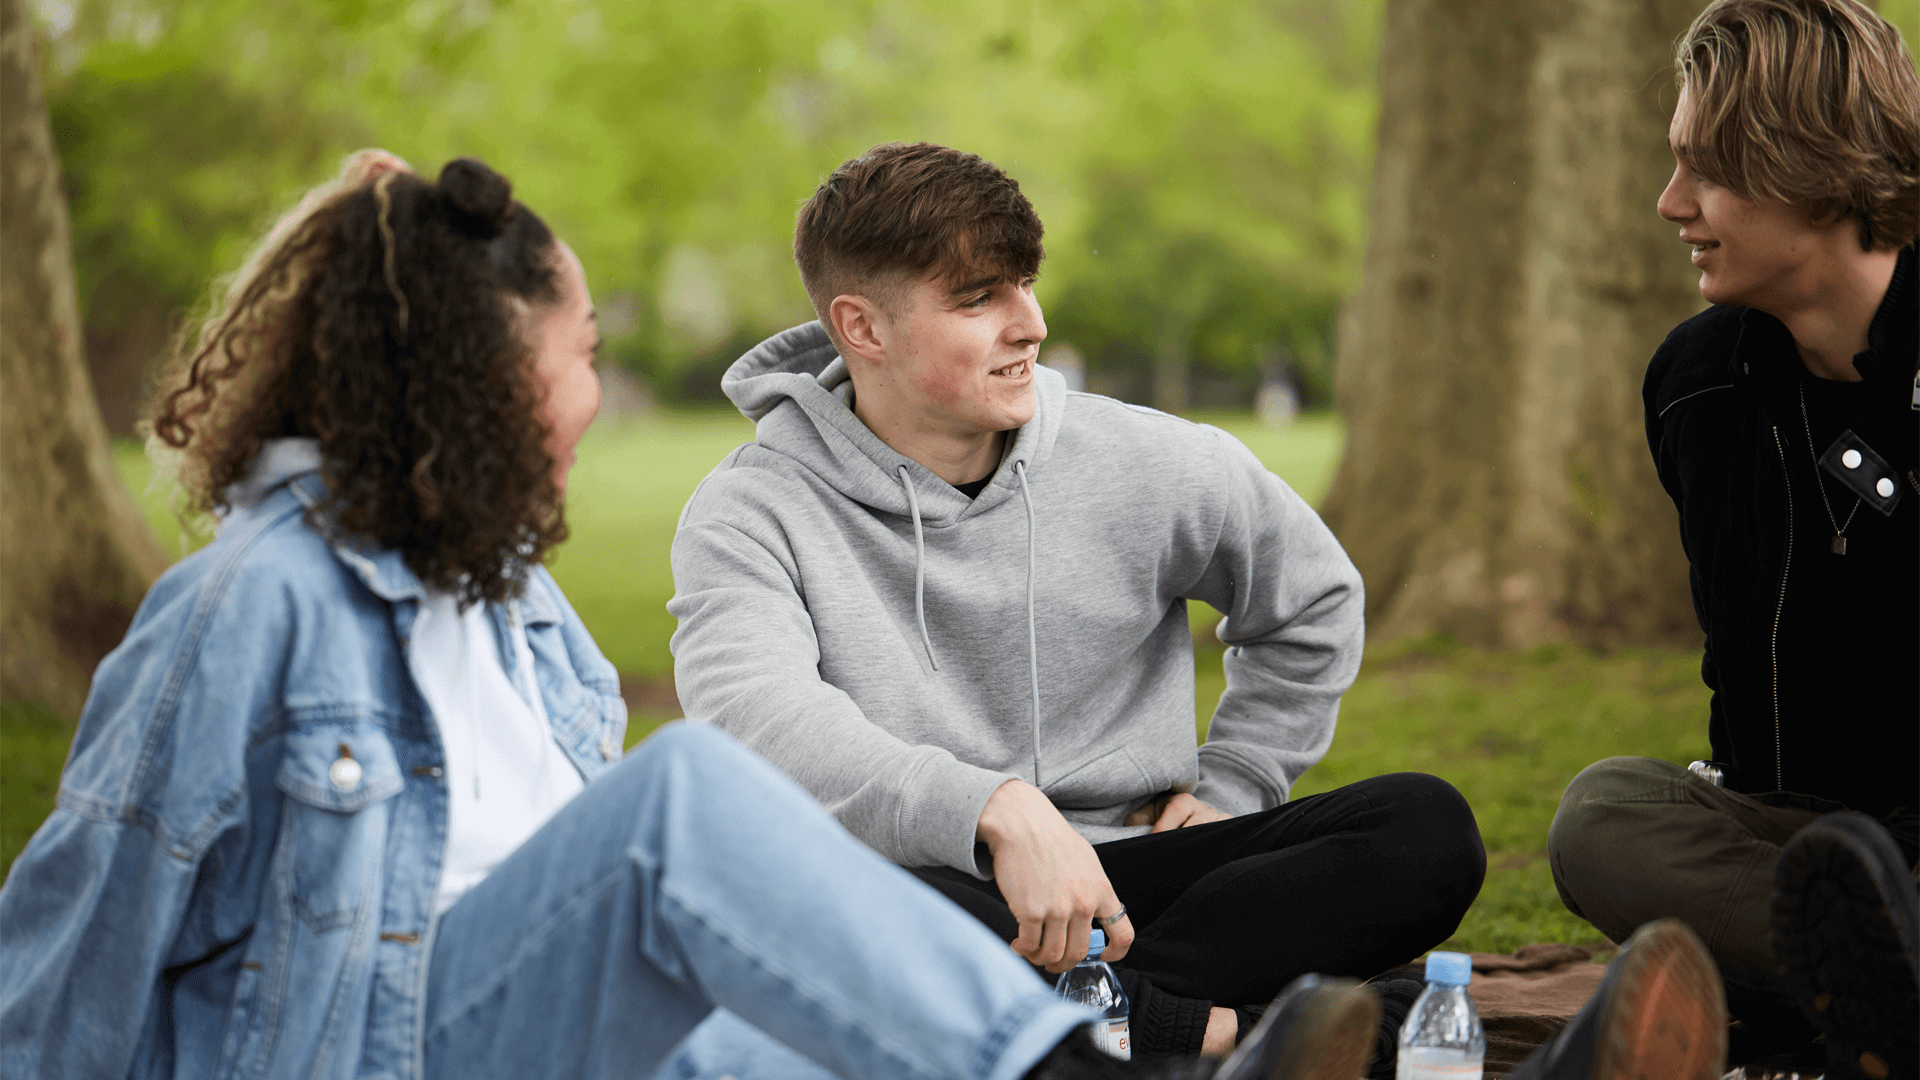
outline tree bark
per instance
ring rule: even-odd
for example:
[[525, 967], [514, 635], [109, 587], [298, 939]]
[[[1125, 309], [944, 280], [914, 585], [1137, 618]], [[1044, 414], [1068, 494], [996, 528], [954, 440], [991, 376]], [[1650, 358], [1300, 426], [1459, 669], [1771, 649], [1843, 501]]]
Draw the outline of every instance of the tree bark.
[[1647, 360], [1671, 327], [1702, 307], [1684, 247], [1653, 207], [1673, 166], [1664, 141], [1672, 104], [1671, 44], [1698, 10], [1697, 0], [1389, 0], [1382, 54], [1382, 109], [1362, 285], [1343, 307], [1336, 378], [1338, 403], [1348, 422], [1347, 445], [1324, 513], [1367, 579], [1367, 618], [1375, 637], [1448, 633], [1469, 644], [1501, 648], [1564, 640], [1598, 647], [1698, 639], [1674, 510], [1658, 485], [1643, 434], [1639, 391]]
[[167, 561], [114, 470], [110, 448], [83, 359], [67, 212], [39, 78], [35, 34], [23, 0], [0, 0], [0, 231], [0, 410], [0, 700], [32, 700], [70, 717], [77, 716], [97, 662], [119, 641], [147, 588]]

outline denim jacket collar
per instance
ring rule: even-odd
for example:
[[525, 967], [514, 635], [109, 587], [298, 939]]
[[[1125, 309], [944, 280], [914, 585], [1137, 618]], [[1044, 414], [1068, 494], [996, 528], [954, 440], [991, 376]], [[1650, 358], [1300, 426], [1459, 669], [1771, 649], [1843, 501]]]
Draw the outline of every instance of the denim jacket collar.
[[[221, 524], [223, 531], [258, 514], [275, 512], [276, 498], [283, 490], [312, 511], [324, 504], [329, 491], [315, 461], [292, 447], [293, 452], [282, 452], [282, 444], [305, 443], [311, 440], [273, 440], [262, 451], [260, 467], [231, 494], [239, 500]], [[358, 544], [350, 538], [334, 536], [327, 541], [334, 554], [373, 594], [390, 603], [424, 600], [428, 588], [407, 565], [401, 552]], [[555, 600], [543, 589], [527, 587], [511, 602], [522, 624], [529, 627], [562, 623], [565, 617]]]

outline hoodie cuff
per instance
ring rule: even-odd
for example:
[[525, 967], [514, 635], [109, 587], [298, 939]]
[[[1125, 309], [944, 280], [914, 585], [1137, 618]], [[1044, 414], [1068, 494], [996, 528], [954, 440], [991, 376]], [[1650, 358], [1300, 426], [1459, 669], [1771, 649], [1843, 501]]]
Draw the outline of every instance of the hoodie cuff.
[[1272, 789], [1278, 786], [1225, 753], [1209, 753], [1204, 744], [1199, 751], [1199, 778], [1194, 790], [1194, 797], [1220, 811], [1238, 816], [1259, 812], [1287, 802], [1287, 793], [1284, 788], [1276, 792]]
[[984, 880], [992, 877], [984, 845], [975, 844], [979, 819], [989, 798], [1002, 784], [1019, 777], [970, 765], [944, 753], [930, 758], [903, 783], [898, 822], [897, 844], [904, 865], [946, 865]]

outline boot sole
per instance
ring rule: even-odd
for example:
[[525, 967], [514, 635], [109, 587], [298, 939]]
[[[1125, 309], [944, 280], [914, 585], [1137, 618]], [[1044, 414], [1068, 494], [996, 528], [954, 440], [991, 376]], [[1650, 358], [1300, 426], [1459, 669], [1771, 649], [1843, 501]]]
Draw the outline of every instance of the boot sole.
[[1304, 1004], [1265, 1080], [1355, 1080], [1365, 1074], [1373, 1053], [1379, 1019], [1379, 1004], [1376, 992], [1354, 984], [1334, 984]]
[[1643, 926], [1632, 935], [1617, 963], [1623, 965], [1599, 1023], [1592, 1080], [1721, 1080], [1727, 1045], [1727, 1022], [1722, 984], [1715, 963], [1695, 934], [1677, 919], [1662, 919]]
[[1911, 896], [1912, 880], [1891, 843], [1876, 845], [1860, 822], [1822, 819], [1788, 845], [1777, 873], [1772, 924], [1775, 951], [1796, 1000], [1825, 1035], [1833, 1077], [1914, 1077], [1920, 1070], [1920, 1052], [1915, 1046], [1920, 1020], [1920, 973], [1916, 973], [1914, 915], [1901, 909], [1901, 889]]

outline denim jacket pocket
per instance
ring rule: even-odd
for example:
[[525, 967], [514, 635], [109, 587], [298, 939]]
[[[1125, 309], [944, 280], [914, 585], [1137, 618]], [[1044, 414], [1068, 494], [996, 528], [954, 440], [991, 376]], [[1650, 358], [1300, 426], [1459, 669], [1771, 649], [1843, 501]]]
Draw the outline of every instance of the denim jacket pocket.
[[359, 719], [306, 724], [288, 734], [276, 784], [289, 797], [283, 812], [278, 865], [291, 879], [286, 883], [296, 915], [317, 934], [349, 925], [378, 886], [389, 821], [387, 800], [402, 790], [404, 783], [394, 747], [386, 732], [373, 722]]

